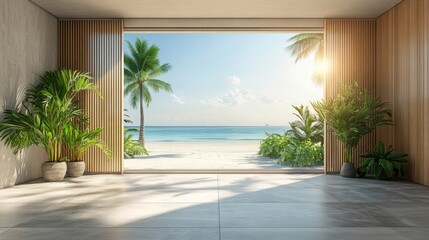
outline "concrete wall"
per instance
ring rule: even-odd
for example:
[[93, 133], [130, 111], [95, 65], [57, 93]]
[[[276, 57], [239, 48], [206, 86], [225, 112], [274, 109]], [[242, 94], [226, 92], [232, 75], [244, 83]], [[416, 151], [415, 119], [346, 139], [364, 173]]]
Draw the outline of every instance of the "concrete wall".
[[[57, 20], [56, 18], [27, 0], [0, 0], [0, 38], [0, 121], [2, 118], [3, 109], [15, 106], [21, 97], [23, 91], [37, 80], [37, 76], [47, 70], [52, 70], [56, 68], [57, 64]], [[41, 177], [41, 165], [46, 159], [46, 155], [40, 147], [33, 147], [24, 151], [18, 155], [14, 155], [10, 149], [0, 142], [0, 188], [11, 186], [18, 183], [27, 181]]]

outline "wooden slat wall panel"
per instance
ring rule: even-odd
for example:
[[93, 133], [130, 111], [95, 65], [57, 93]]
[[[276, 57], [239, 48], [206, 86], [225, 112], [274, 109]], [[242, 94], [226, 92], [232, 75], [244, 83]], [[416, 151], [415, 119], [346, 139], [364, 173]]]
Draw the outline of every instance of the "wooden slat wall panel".
[[[325, 22], [325, 54], [327, 66], [325, 90], [325, 98], [330, 98], [336, 95], [344, 83], [350, 83], [357, 82], [361, 88], [367, 89], [375, 96], [375, 39], [376, 29], [375, 20], [359, 19], [327, 19]], [[325, 127], [325, 172], [329, 173], [340, 171], [344, 158], [341, 144], [337, 139], [332, 131], [329, 127]], [[353, 155], [355, 167], [359, 161], [358, 155], [368, 150], [373, 148], [375, 141], [375, 133], [364, 136]]]
[[393, 104], [394, 119], [395, 123], [394, 127], [389, 129], [381, 128], [377, 130], [377, 139], [393, 143], [398, 151], [403, 151], [409, 153], [409, 163], [407, 167], [408, 179], [421, 184], [429, 185], [429, 66], [429, 0], [405, 0], [381, 16], [377, 18], [377, 94]]
[[78, 100], [81, 107], [85, 110], [89, 117], [90, 128], [103, 128], [102, 138], [107, 146], [109, 146], [113, 153], [112, 159], [108, 159], [100, 150], [92, 149], [83, 157], [86, 163], [86, 171], [90, 173], [123, 173], [123, 167], [123, 68], [123, 20], [60, 20], [58, 26], [58, 66], [88, 72], [93, 77], [95, 82], [99, 88], [103, 99], [100, 99], [96, 94], [87, 92], [79, 95]]

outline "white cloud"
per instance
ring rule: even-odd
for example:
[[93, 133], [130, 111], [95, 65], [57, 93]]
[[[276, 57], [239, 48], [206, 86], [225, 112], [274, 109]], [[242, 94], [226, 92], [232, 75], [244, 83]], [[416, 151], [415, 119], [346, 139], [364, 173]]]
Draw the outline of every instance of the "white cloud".
[[201, 100], [200, 102], [204, 104], [210, 105], [214, 107], [220, 107], [238, 105], [253, 101], [257, 101], [268, 104], [274, 102], [275, 100], [265, 94], [261, 93], [256, 93], [249, 89], [242, 89], [236, 88], [232, 91], [231, 91], [227, 94], [214, 98], [206, 100]]
[[172, 100], [173, 102], [178, 104], [183, 105], [185, 104], [183, 100], [173, 93], [172, 96], [173, 100]]
[[234, 75], [229, 77], [228, 76], [228, 81], [233, 85], [239, 85], [241, 81], [242, 80], [238, 77]]

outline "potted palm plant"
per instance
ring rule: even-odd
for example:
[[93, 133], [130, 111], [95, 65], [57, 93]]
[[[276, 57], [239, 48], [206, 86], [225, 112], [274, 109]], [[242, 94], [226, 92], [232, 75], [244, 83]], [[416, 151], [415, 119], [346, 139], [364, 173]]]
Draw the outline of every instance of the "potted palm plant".
[[66, 173], [66, 165], [62, 151], [63, 147], [64, 128], [73, 122], [85, 122], [86, 118], [83, 112], [76, 104], [73, 100], [75, 95], [79, 92], [85, 90], [96, 90], [95, 84], [90, 83], [90, 78], [88, 74], [66, 69], [60, 69], [55, 71], [49, 71], [42, 75], [38, 84], [32, 87], [26, 93], [26, 97], [20, 109], [6, 109], [4, 112], [4, 118], [0, 125], [0, 139], [4, 141], [6, 145], [13, 148], [15, 153], [23, 149], [33, 145], [38, 145], [43, 147], [47, 154], [47, 160], [42, 166], [42, 171], [44, 179], [48, 181], [59, 181], [63, 179]]
[[71, 177], [78, 177], [82, 176], [85, 170], [85, 163], [82, 159], [83, 156], [89, 148], [94, 147], [99, 148], [102, 152], [110, 157], [111, 153], [108, 147], [104, 145], [100, 137], [102, 129], [98, 128], [91, 130], [87, 129], [81, 130], [77, 127], [71, 124], [70, 124], [65, 127], [63, 134], [63, 139], [69, 153], [70, 161], [67, 162], [67, 175]]
[[355, 177], [356, 170], [352, 162], [353, 152], [356, 147], [363, 136], [373, 131], [377, 126], [384, 125], [392, 125], [391, 112], [387, 107], [388, 103], [383, 101], [379, 98], [370, 96], [367, 90], [360, 90], [358, 84], [355, 83], [350, 85], [344, 85], [340, 92], [332, 98], [318, 102], [312, 103], [314, 108], [325, 120], [327, 125], [331, 127], [334, 133], [343, 146], [344, 160], [340, 173], [344, 177]]

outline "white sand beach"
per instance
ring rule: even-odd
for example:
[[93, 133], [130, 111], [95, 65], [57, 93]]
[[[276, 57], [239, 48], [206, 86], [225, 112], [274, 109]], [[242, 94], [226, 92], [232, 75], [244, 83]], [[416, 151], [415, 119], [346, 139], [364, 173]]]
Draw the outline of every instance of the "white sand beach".
[[259, 141], [220, 141], [216, 142], [147, 142], [146, 145], [150, 155], [133, 159], [125, 159], [125, 170], [135, 170], [139, 169], [146, 170], [155, 169], [159, 170], [168, 169], [176, 169], [180, 170], [185, 169], [259, 169], [267, 170], [272, 169], [290, 169], [289, 167], [283, 166], [278, 164], [276, 159], [272, 159], [258, 156], [259, 145]]
[[147, 142], [146, 146], [150, 154], [149, 156], [140, 157], [125, 160], [125, 169], [214, 169], [273, 169], [282, 168], [282, 166], [277, 164], [277, 160], [258, 156], [259, 145], [259, 141], [219, 141], [217, 142]]

